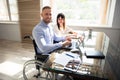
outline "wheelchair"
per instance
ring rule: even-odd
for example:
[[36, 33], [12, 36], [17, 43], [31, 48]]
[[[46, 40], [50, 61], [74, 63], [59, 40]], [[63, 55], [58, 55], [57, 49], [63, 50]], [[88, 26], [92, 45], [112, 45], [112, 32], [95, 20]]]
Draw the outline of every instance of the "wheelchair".
[[45, 62], [49, 59], [49, 54], [47, 55], [48, 54], [44, 55], [38, 52], [38, 48], [35, 42], [35, 41], [32, 36], [27, 35], [27, 36], [24, 37], [24, 39], [31, 39], [32, 41], [35, 52], [35, 58], [33, 60], [29, 60], [24, 63], [23, 70], [23, 76], [24, 80], [37, 80], [35, 79], [40, 80], [52, 80], [52, 73], [43, 69], [44, 67]]
[[[54, 78], [56, 77], [54, 73], [50, 72], [50, 70], [46, 69], [48, 70], [44, 69], [46, 67], [44, 66], [46, 62], [49, 58], [49, 54], [44, 55], [40, 53], [39, 53], [38, 49], [39, 50], [37, 46], [35, 41], [32, 36], [31, 36], [28, 35], [23, 38], [25, 39], [31, 39], [32, 41], [35, 52], [35, 58], [33, 60], [29, 60], [24, 63], [23, 72], [23, 76], [24, 80], [36, 80], [35, 78], [37, 78], [37, 80], [50, 80], [56, 79]], [[64, 80], [69, 80], [67, 79], [72, 80], [74, 80], [69, 76], [65, 76]], [[64, 49], [69, 51], [69, 48], [63, 48]], [[56, 49], [56, 50], [52, 52], [54, 52], [60, 49]], [[57, 43], [55, 40], [54, 43]], [[61, 47], [60, 50], [61, 49], [62, 49]], [[51, 51], [50, 53], [52, 53]]]

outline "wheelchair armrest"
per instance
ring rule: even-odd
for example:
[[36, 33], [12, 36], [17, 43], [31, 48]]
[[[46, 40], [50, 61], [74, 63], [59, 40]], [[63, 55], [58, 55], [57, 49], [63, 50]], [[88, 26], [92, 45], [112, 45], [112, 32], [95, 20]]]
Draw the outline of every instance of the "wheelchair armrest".
[[35, 59], [41, 61], [41, 62], [45, 62], [49, 59], [49, 55], [36, 54], [35, 57]]

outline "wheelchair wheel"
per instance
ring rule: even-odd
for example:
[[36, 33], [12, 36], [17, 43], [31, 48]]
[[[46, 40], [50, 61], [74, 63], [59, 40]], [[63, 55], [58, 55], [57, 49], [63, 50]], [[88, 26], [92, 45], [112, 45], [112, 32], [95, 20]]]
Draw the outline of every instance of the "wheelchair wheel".
[[37, 60], [30, 60], [26, 62], [25, 63], [23, 69], [23, 76], [24, 80], [36, 80], [36, 78], [39, 78], [37, 80], [52, 80], [52, 76], [50, 72], [46, 71], [43, 70], [43, 65], [45, 65], [41, 62]]

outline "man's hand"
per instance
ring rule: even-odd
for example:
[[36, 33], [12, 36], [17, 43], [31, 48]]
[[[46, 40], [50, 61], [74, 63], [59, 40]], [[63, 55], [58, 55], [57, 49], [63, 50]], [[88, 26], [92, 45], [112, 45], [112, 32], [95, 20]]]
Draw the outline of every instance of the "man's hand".
[[71, 41], [67, 40], [62, 43], [62, 47], [65, 47], [71, 45]]
[[71, 41], [71, 37], [70, 36], [66, 36], [66, 40]]

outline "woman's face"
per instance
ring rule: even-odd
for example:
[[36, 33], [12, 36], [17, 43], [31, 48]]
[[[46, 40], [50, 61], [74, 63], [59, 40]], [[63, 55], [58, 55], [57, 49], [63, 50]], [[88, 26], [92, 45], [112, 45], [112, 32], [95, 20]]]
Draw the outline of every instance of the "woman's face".
[[60, 17], [58, 19], [58, 23], [61, 24], [63, 24], [65, 21], [65, 19]]

